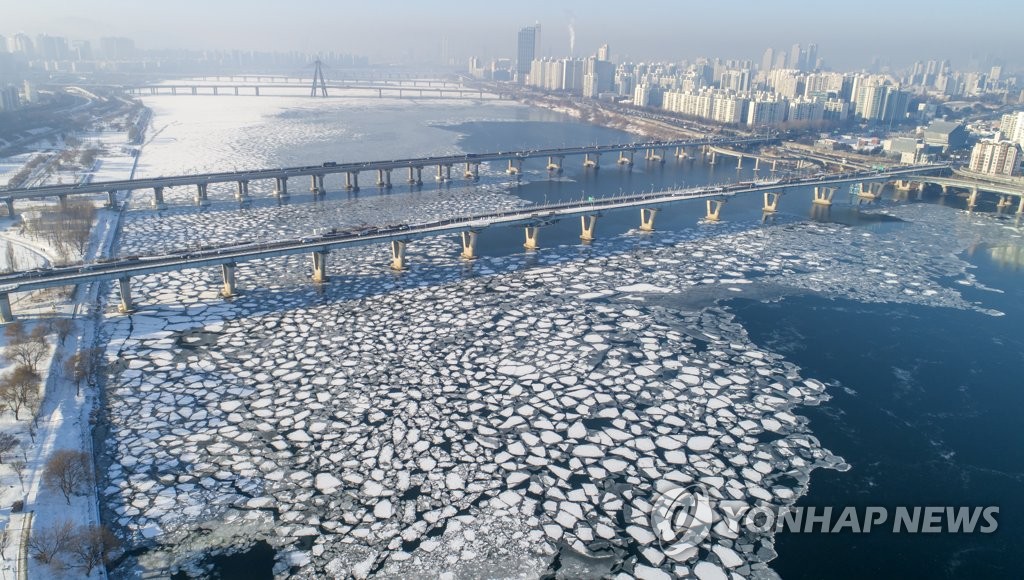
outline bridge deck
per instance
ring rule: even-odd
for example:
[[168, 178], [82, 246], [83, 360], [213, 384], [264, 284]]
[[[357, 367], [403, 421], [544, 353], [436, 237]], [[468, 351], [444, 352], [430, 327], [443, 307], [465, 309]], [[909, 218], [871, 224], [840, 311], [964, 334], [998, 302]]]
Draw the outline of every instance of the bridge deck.
[[563, 218], [633, 207], [646, 207], [704, 198], [724, 197], [787, 187], [836, 184], [918, 176], [949, 169], [945, 164], [898, 169], [887, 172], [861, 172], [802, 179], [779, 180], [752, 185], [740, 184], [724, 187], [710, 187], [665, 191], [541, 206], [531, 206], [519, 210], [453, 218], [430, 223], [393, 225], [361, 232], [349, 231], [275, 242], [228, 246], [174, 255], [149, 256], [79, 266], [0, 275], [0, 293], [20, 292], [192, 268], [196, 268], [317, 251], [327, 251], [337, 248], [419, 238], [501, 225], [531, 224]]
[[56, 185], [0, 191], [0, 195], [16, 199], [23, 199], [69, 195], [105, 193], [111, 191], [133, 190], [157, 187], [168, 187], [281, 178], [302, 177], [379, 170], [391, 170], [452, 164], [486, 162], [607, 153], [655, 148], [693, 147], [726, 142], [734, 145], [768, 143], [777, 140], [762, 138], [742, 139], [715, 139], [683, 140], [575, 147], [430, 157], [298, 167], [250, 170], [148, 178], [62, 185]]

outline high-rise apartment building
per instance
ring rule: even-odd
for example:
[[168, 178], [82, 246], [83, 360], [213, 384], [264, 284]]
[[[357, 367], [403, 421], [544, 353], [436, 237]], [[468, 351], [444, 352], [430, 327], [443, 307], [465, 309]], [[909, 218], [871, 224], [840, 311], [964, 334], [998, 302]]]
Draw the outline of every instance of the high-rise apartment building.
[[1020, 161], [1020, 148], [1018, 144], [1010, 141], [991, 139], [986, 139], [978, 142], [973, 148], [969, 167], [971, 171], [993, 175], [1011, 176], [1016, 174]]
[[540, 56], [540, 23], [533, 26], [528, 26], [521, 29], [518, 34], [517, 45], [517, 65], [516, 69], [518, 82], [525, 82], [525, 77], [529, 74], [532, 62]]

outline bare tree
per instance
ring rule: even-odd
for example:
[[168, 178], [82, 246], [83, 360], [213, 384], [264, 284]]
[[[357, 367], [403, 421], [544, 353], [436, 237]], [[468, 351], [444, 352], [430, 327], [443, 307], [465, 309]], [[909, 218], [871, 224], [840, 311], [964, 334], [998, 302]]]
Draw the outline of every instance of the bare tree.
[[80, 391], [81, 382], [91, 376], [97, 369], [99, 365], [99, 358], [101, 350], [97, 348], [91, 348], [78, 351], [65, 361], [64, 374], [75, 381], [78, 395]]
[[70, 547], [75, 534], [74, 526], [71, 521], [66, 520], [54, 524], [46, 528], [34, 529], [28, 543], [29, 551], [33, 559], [44, 564], [53, 563], [56, 558]]
[[4, 329], [4, 333], [10, 342], [24, 342], [28, 337], [28, 332], [23, 321], [16, 320], [7, 324]]
[[18, 438], [8, 433], [0, 433], [0, 464], [3, 464], [3, 455], [9, 452], [18, 446], [19, 442]]
[[0, 530], [0, 560], [6, 560], [4, 554], [10, 543], [10, 538], [9, 529], [5, 527], [3, 530]]
[[47, 486], [59, 489], [70, 506], [70, 496], [85, 493], [87, 487], [92, 481], [91, 461], [89, 455], [82, 451], [63, 449], [54, 452], [44, 467], [43, 479]]
[[52, 329], [57, 335], [59, 343], [63, 345], [68, 336], [74, 331], [74, 321], [69, 318], [57, 318], [51, 322]]
[[18, 267], [18, 263], [16, 251], [13, 243], [7, 242], [5, 245], [6, 266], [5, 271], [17, 271]]
[[36, 372], [38, 365], [48, 353], [49, 349], [47, 343], [34, 340], [29, 340], [14, 342], [12, 339], [4, 349], [4, 357], [20, 366], [25, 367], [34, 372]]
[[85, 576], [89, 576], [94, 567], [109, 564], [111, 555], [120, 548], [120, 541], [106, 526], [86, 526], [79, 529], [70, 545], [69, 552], [77, 561], [77, 567], [83, 569]]
[[10, 465], [17, 475], [22, 488], [24, 491], [24, 479], [25, 471], [27, 467], [27, 463], [21, 459], [17, 459], [12, 461]]
[[41, 378], [35, 371], [28, 367], [19, 365], [14, 371], [0, 378], [0, 397], [15, 413], [15, 419], [20, 420], [20, 409], [26, 408], [34, 411], [39, 398], [39, 389], [41, 382]]

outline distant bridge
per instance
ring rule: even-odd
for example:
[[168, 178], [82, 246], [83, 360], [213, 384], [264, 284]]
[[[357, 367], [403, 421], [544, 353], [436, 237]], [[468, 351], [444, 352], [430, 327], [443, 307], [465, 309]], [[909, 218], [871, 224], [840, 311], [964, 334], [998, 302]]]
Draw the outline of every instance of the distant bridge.
[[560, 172], [566, 156], [583, 156], [583, 167], [599, 170], [601, 155], [630, 153], [643, 150], [649, 159], [663, 161], [672, 149], [678, 154], [687, 149], [693, 150], [707, 145], [728, 144], [735, 146], [749, 146], [770, 143], [773, 139], [745, 139], [735, 138], [664, 141], [500, 152], [347, 163], [328, 162], [321, 165], [299, 167], [249, 170], [74, 184], [53, 185], [0, 191], [0, 200], [7, 205], [9, 215], [15, 215], [14, 202], [18, 200], [48, 198], [64, 199], [76, 195], [104, 193], [108, 194], [108, 205], [114, 205], [117, 191], [153, 189], [153, 207], [164, 207], [163, 189], [170, 187], [196, 186], [195, 201], [200, 204], [207, 202], [208, 185], [219, 183], [237, 183], [236, 198], [243, 200], [249, 197], [249, 183], [255, 180], [273, 180], [275, 184], [274, 194], [283, 197], [288, 195], [289, 178], [310, 178], [310, 192], [321, 194], [325, 192], [324, 177], [334, 174], [344, 174], [346, 190], [359, 191], [359, 174], [376, 171], [378, 187], [389, 188], [392, 184], [392, 170], [408, 171], [408, 183], [422, 185], [424, 167], [437, 167], [436, 179], [441, 182], [451, 180], [452, 166], [465, 164], [464, 178], [474, 179], [478, 178], [480, 164], [486, 162], [507, 162], [506, 172], [513, 175], [521, 173], [524, 159], [547, 158], [549, 171]]
[[[463, 99], [474, 98], [479, 100], [507, 98], [505, 94], [488, 92], [482, 89], [469, 88], [444, 81], [390, 81], [377, 83], [370, 81], [327, 83], [328, 96], [349, 98], [358, 96], [382, 98], [386, 97], [432, 99]], [[189, 83], [160, 84], [120, 87], [121, 92], [130, 96], [204, 95], [223, 96], [300, 96], [299, 90], [308, 91], [312, 83], [277, 82], [257, 83], [244, 83], [211, 84]]]
[[134, 309], [130, 283], [130, 277], [193, 268], [221, 266], [223, 278], [222, 296], [229, 297], [236, 293], [235, 271], [238, 262], [304, 253], [312, 254], [312, 281], [326, 282], [328, 269], [327, 256], [331, 249], [389, 242], [392, 250], [391, 268], [401, 270], [406, 268], [406, 245], [413, 239], [458, 232], [462, 242], [462, 259], [475, 259], [477, 235], [485, 228], [500, 225], [523, 225], [525, 229], [525, 248], [537, 249], [539, 228], [546, 223], [569, 217], [581, 217], [581, 239], [587, 243], [595, 238], [597, 220], [603, 211], [630, 208], [640, 208], [640, 230], [653, 231], [656, 214], [660, 206], [695, 199], [707, 199], [707, 221], [718, 221], [726, 198], [739, 194], [764, 192], [766, 213], [777, 211], [780, 194], [768, 191], [782, 187], [815, 186], [813, 204], [830, 205], [836, 188], [827, 186], [845, 183], [890, 181], [895, 178], [920, 179], [932, 173], [949, 170], [946, 164], [900, 168], [884, 172], [863, 172], [798, 179], [779, 179], [755, 183], [741, 183], [723, 187], [706, 187], [638, 194], [522, 208], [503, 212], [458, 217], [426, 223], [389, 225], [371, 228], [358, 228], [288, 240], [229, 245], [165, 255], [127, 257], [105, 262], [0, 275], [0, 323], [13, 320], [9, 294], [105, 280], [118, 280], [122, 312]]

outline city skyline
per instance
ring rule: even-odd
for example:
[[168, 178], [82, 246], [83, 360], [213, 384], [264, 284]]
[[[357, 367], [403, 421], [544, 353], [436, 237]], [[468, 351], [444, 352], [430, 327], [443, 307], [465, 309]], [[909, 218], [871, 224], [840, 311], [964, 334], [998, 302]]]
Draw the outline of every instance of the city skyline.
[[132, 37], [142, 49], [173, 49], [338, 52], [368, 55], [372, 62], [439, 62], [443, 54], [460, 63], [472, 56], [516, 58], [517, 31], [538, 22], [544, 28], [538, 56], [589, 56], [605, 43], [611, 44], [613, 61], [675, 61], [705, 57], [760, 60], [767, 47], [786, 52], [793, 43], [816, 44], [824, 61], [833, 69], [860, 70], [877, 61], [899, 70], [918, 60], [949, 59], [959, 68], [982, 67], [997, 63], [1018, 70], [1024, 42], [1013, 29], [1024, 13], [1024, 6], [990, 3], [996, 10], [964, 9], [955, 2], [915, 2], [896, 6], [874, 1], [862, 2], [854, 10], [838, 13], [791, 0], [747, 6], [724, 17], [713, 7], [663, 2], [648, 3], [639, 13], [610, 11], [573, 0], [552, 5], [534, 0], [519, 2], [514, 13], [495, 20], [486, 6], [460, 2], [428, 6], [404, 0], [381, 7], [367, 5], [341, 6], [320, 0], [304, 3], [304, 10], [279, 15], [284, 4], [270, 0], [242, 5], [238, 0], [228, 0], [212, 5], [186, 0], [171, 6], [148, 6], [144, 14], [134, 2], [107, 0], [72, 6], [53, 0], [42, 0], [33, 4], [6, 7], [4, 33], [48, 34], [88, 40], [108, 36]]

